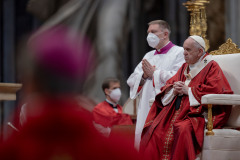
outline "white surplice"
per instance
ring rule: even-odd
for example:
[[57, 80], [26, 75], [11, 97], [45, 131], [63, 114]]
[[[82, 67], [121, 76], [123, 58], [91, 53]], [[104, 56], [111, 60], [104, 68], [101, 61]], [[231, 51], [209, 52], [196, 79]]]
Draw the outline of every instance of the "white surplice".
[[130, 76], [127, 81], [128, 86], [129, 84], [130, 90], [130, 98], [134, 100], [137, 96], [141, 96], [138, 98], [140, 98], [138, 108], [136, 127], [135, 134], [135, 145], [136, 149], [140, 149], [139, 148], [141, 137], [141, 135], [143, 128], [145, 122], [150, 108], [149, 100], [154, 99], [156, 95], [161, 92], [160, 91], [161, 87], [164, 86], [166, 81], [174, 75], [175, 75], [178, 70], [182, 65], [185, 62], [183, 54], [183, 48], [178, 46], [174, 46], [165, 54], [158, 54], [154, 55], [155, 51], [155, 50], [149, 52], [145, 55], [143, 59], [147, 59], [151, 65], [155, 65], [156, 69], [154, 72], [153, 76], [155, 88], [153, 85], [153, 80], [151, 79], [147, 79], [144, 84], [141, 90], [142, 91], [137, 92], [138, 90], [143, 73], [142, 66], [142, 62], [139, 63], [132, 74]]

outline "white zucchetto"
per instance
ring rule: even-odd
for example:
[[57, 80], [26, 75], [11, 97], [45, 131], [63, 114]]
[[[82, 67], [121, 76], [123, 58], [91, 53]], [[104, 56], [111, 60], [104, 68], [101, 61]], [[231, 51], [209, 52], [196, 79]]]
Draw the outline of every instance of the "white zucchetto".
[[193, 36], [188, 36], [193, 39], [205, 49], [205, 42], [203, 38], [199, 36], [195, 35], [191, 35]]

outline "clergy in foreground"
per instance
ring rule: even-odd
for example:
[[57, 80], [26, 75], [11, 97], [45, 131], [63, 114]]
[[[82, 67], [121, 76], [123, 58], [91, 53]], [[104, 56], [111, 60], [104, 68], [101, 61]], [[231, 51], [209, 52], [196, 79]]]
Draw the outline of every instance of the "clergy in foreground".
[[[170, 160], [195, 160], [197, 154], [201, 152], [203, 144], [205, 121], [203, 114], [206, 106], [201, 105], [201, 96], [208, 94], [229, 94], [233, 93], [228, 82], [219, 66], [205, 51], [205, 43], [202, 37], [198, 36], [190, 36], [185, 41], [183, 46], [184, 50], [184, 57], [186, 61], [178, 71], [177, 74], [167, 81], [166, 85], [161, 89], [162, 91], [157, 95], [149, 113], [143, 131], [140, 151], [143, 152], [147, 159]], [[231, 107], [215, 106], [213, 108], [213, 128], [222, 128], [228, 119], [231, 111]]]
[[92, 112], [93, 113], [94, 123], [95, 127], [104, 135], [108, 137], [111, 131], [111, 128], [115, 125], [133, 125], [130, 115], [126, 114], [122, 112], [122, 105], [121, 107], [118, 103], [121, 97], [120, 82], [118, 79], [114, 78], [106, 78], [103, 83], [102, 85], [102, 89], [106, 97], [105, 101], [102, 102], [95, 106]]

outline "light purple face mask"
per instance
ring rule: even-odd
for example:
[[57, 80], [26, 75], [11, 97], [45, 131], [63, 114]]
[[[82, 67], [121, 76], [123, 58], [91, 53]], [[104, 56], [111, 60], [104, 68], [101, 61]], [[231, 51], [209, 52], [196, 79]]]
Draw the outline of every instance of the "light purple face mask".
[[[157, 48], [155, 47], [159, 44], [160, 40], [164, 38], [162, 38], [160, 39], [156, 34], [150, 32], [147, 37], [147, 41], [150, 47], [155, 48]], [[164, 33], [162, 32], [158, 34]]]
[[116, 102], [118, 102], [120, 100], [121, 96], [121, 92], [120, 88], [115, 88], [117, 89], [112, 90], [110, 94], [110, 98]]

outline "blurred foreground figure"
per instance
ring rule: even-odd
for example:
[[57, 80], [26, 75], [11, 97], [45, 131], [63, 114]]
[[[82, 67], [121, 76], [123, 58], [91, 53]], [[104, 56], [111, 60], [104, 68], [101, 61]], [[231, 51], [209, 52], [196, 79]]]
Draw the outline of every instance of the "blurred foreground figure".
[[97, 105], [93, 110], [93, 116], [95, 124], [95, 127], [102, 133], [106, 136], [109, 136], [111, 129], [114, 125], [131, 125], [133, 124], [130, 116], [129, 115], [122, 112], [122, 106], [119, 105], [118, 102], [120, 100], [121, 96], [120, 82], [118, 79], [114, 78], [106, 78], [103, 83], [102, 85], [102, 89], [106, 97], [105, 101], [102, 102]]
[[41, 113], [43, 107], [46, 101], [50, 100], [57, 101], [63, 101], [65, 100], [78, 102], [75, 100], [82, 92], [82, 83], [84, 83], [86, 77], [89, 72], [89, 67], [90, 61], [89, 54], [90, 46], [88, 42], [80, 35], [73, 35], [75, 36], [69, 34], [70, 30], [62, 27], [56, 27], [56, 28], [46, 31], [41, 34], [30, 39], [28, 45], [29, 54], [25, 58], [25, 63], [22, 64], [23, 74], [23, 81], [24, 89], [23, 87], [24, 96], [23, 103], [25, 103], [22, 108], [20, 116], [20, 121], [22, 125], [29, 118], [34, 117]]
[[87, 44], [83, 41], [79, 41], [75, 38], [67, 36], [64, 28], [56, 28], [45, 32], [32, 39], [29, 43], [30, 49], [29, 61], [25, 62], [27, 65], [31, 66], [30, 70], [25, 70], [25, 75], [24, 94], [28, 97], [25, 101], [25, 121], [20, 131], [13, 135], [5, 142], [0, 146], [0, 159], [7, 160], [54, 160], [58, 159], [71, 160], [80, 160], [102, 159], [106, 160], [119, 159], [140, 159], [134, 149], [125, 139], [112, 137], [107, 139], [98, 133], [93, 126], [91, 114], [80, 106], [75, 97], [81, 93], [81, 86], [88, 72], [88, 53]]

